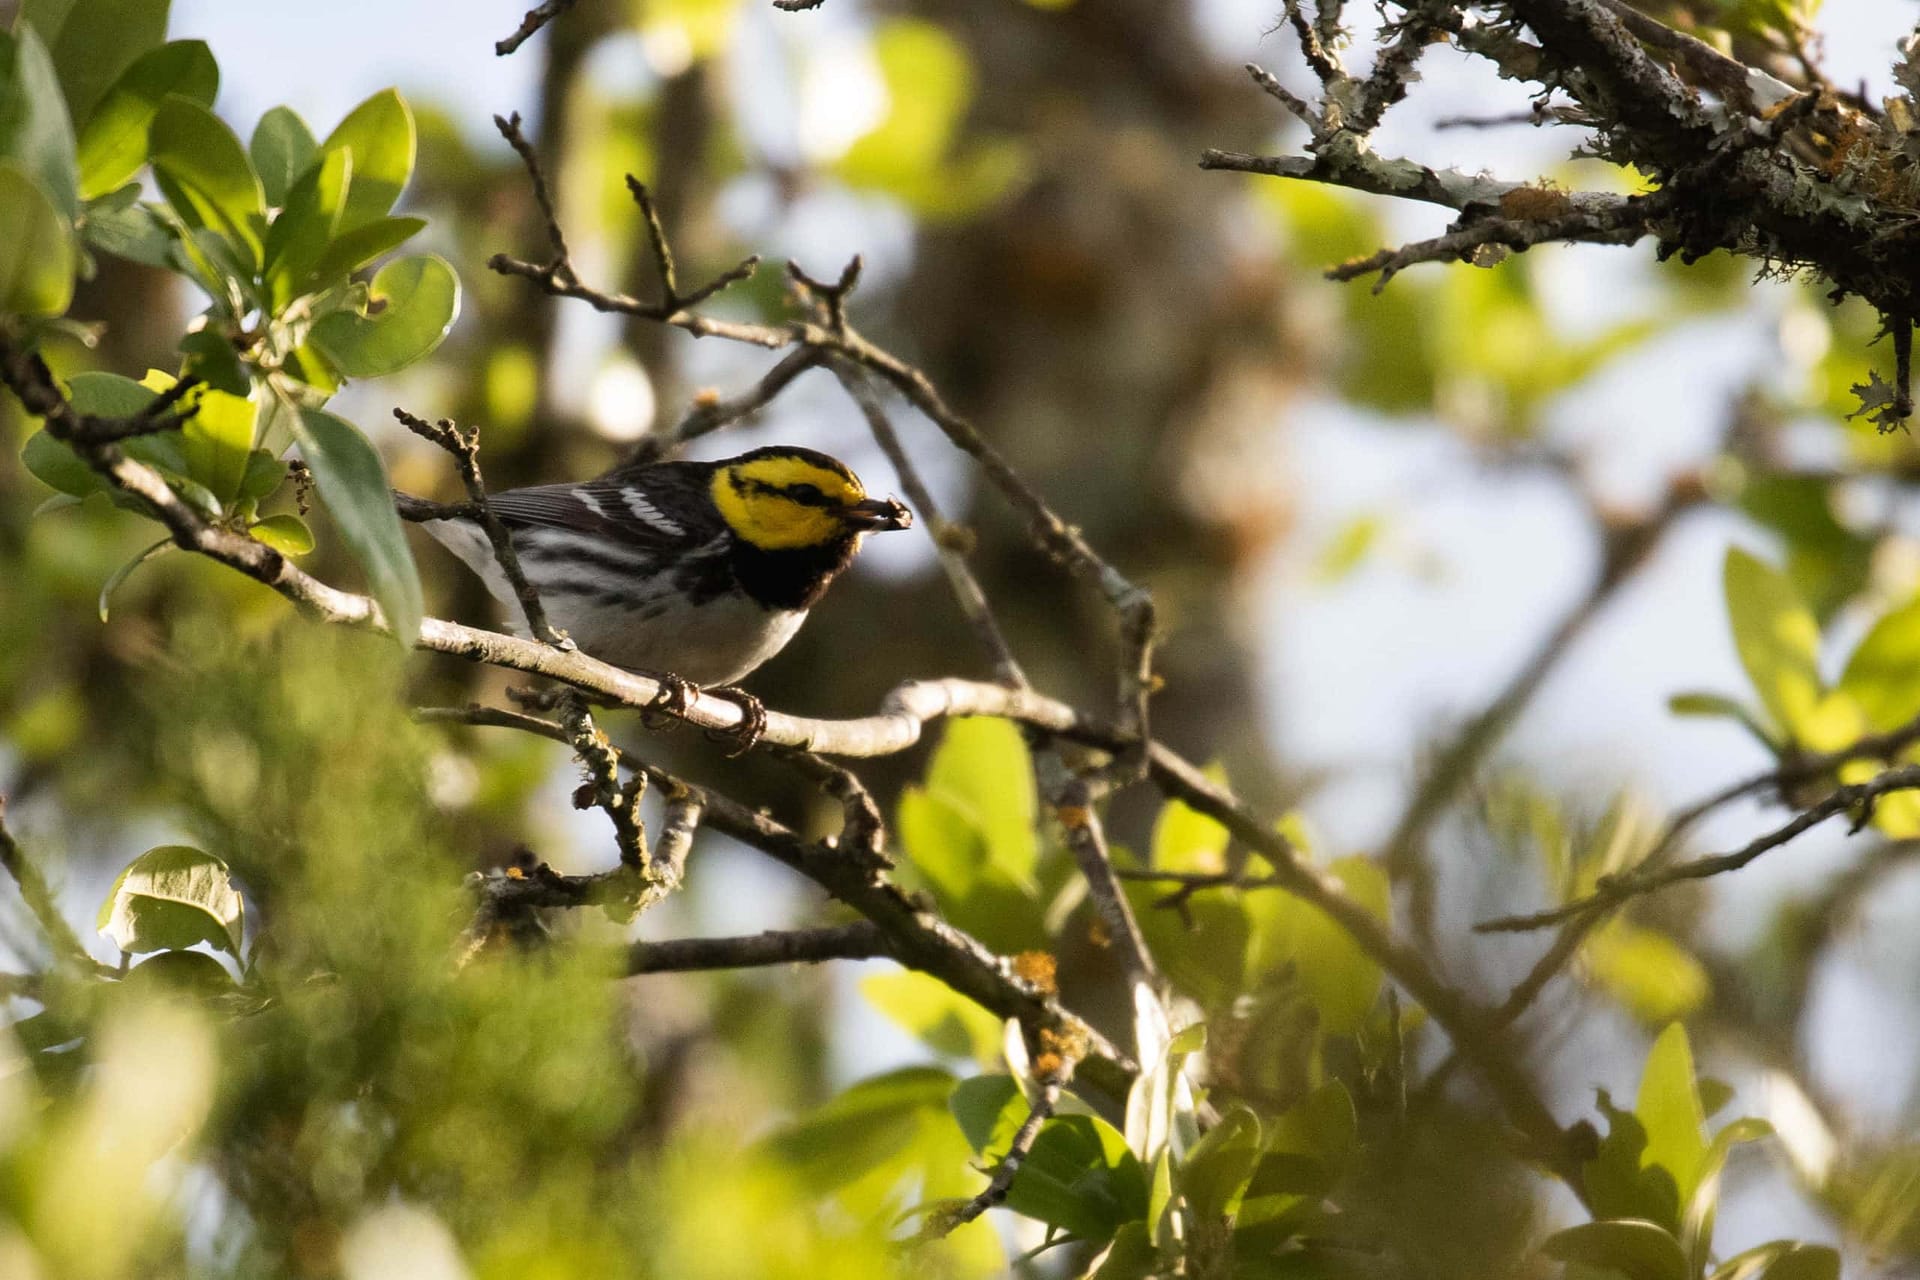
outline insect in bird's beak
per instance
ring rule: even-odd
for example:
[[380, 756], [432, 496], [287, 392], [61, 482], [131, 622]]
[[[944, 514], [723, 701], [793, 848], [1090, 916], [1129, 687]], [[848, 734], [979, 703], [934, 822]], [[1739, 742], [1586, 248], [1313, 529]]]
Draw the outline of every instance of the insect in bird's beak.
[[883, 499], [866, 499], [842, 509], [841, 516], [848, 524], [864, 531], [884, 531], [908, 529], [912, 524], [912, 512], [896, 498]]

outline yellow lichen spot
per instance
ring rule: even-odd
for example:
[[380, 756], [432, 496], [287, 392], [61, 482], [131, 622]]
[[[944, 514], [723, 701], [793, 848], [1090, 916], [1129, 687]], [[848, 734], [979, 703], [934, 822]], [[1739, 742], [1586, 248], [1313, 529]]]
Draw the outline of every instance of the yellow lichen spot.
[[1012, 957], [1011, 964], [1014, 975], [1050, 996], [1057, 994], [1057, 962], [1051, 954], [1041, 951], [1023, 951]]
[[1508, 219], [1526, 221], [1541, 221], [1562, 216], [1571, 211], [1573, 202], [1565, 192], [1550, 187], [1534, 186], [1521, 186], [1501, 196], [1499, 204], [1501, 216]]

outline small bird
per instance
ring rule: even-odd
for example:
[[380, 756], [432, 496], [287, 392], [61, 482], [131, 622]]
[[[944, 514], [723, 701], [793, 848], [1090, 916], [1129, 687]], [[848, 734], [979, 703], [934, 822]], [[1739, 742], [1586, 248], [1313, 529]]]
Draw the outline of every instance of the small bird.
[[[774, 656], [789, 642], [836, 576], [852, 563], [865, 533], [910, 528], [911, 512], [897, 499], [872, 499], [849, 467], [826, 454], [800, 447], [772, 446], [714, 462], [675, 461], [619, 468], [592, 482], [529, 487], [489, 495], [488, 504], [508, 532], [518, 560], [551, 620], [592, 657], [657, 677], [676, 677], [666, 701], [684, 704], [692, 686], [730, 686]], [[477, 572], [495, 597], [518, 613], [517, 601], [484, 530], [468, 509], [440, 506], [397, 494], [400, 510]], [[752, 724], [760, 715], [757, 702], [735, 691]]]

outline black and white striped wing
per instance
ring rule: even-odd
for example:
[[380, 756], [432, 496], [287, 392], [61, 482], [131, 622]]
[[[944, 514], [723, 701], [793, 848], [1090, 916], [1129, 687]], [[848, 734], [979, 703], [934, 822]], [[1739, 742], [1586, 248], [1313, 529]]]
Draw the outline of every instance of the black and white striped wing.
[[712, 468], [692, 463], [664, 463], [622, 477], [617, 474], [581, 484], [548, 485], [506, 491], [489, 497], [491, 508], [509, 528], [548, 528], [599, 537], [631, 549], [670, 553], [700, 546], [724, 532], [725, 526], [707, 491]]

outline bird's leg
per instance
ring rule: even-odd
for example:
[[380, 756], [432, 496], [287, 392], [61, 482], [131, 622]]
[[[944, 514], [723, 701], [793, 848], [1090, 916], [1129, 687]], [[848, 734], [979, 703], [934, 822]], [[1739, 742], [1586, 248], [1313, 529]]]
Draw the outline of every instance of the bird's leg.
[[690, 682], [672, 673], [662, 673], [655, 676], [660, 685], [659, 691], [642, 711], [642, 722], [648, 729], [657, 730], [667, 727], [687, 714], [702, 691]]
[[753, 749], [765, 734], [767, 723], [767, 716], [764, 703], [754, 695], [736, 687], [725, 687], [708, 691], [710, 696], [732, 703], [742, 711], [741, 724], [731, 729], [709, 731], [708, 737], [715, 740], [733, 740], [736, 744], [735, 749], [727, 754], [731, 757], [738, 757]]

